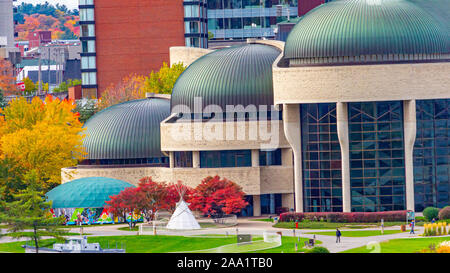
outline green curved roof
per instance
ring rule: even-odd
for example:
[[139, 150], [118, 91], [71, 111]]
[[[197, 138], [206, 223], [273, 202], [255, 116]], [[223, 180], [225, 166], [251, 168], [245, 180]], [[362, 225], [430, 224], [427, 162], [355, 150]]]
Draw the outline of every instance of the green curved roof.
[[160, 122], [170, 115], [170, 104], [169, 100], [160, 98], [147, 98], [145, 99], [135, 100], [111, 106], [97, 113], [88, 120], [84, 126], [86, 129], [83, 144], [88, 154], [87, 159], [127, 159], [140, 158], [163, 157], [160, 147]]
[[58, 186], [46, 193], [47, 200], [52, 201], [52, 208], [101, 208], [106, 204], [105, 201], [109, 201], [111, 196], [116, 195], [126, 188], [135, 186], [129, 183], [117, 179], [102, 177], [88, 177], [84, 178], [76, 179]]
[[254, 105], [258, 107], [260, 105], [273, 105], [272, 65], [274, 61], [279, 55], [280, 51], [274, 47], [260, 44], [244, 44], [214, 51], [201, 57], [190, 65], [179, 77], [174, 86], [171, 99], [171, 110], [174, 106], [181, 105], [185, 105], [189, 107], [191, 112], [194, 112], [194, 97], [202, 97], [203, 107], [209, 105], [220, 105], [225, 112], [225, 105]]
[[321, 57], [343, 57], [348, 56], [400, 54], [448, 54], [450, 50], [449, 29], [446, 27], [447, 23], [410, 1], [406, 0], [335, 0], [319, 6], [307, 13], [296, 25], [291, 32], [286, 41], [284, 54], [286, 59], [295, 59]]

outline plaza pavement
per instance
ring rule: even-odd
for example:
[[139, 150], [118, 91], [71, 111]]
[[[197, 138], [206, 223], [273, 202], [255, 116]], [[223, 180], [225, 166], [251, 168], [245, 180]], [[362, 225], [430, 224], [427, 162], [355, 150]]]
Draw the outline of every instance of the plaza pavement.
[[[182, 236], [216, 234], [222, 234], [235, 235], [236, 233], [243, 234], [262, 235], [264, 231], [281, 232], [283, 236], [298, 236], [308, 238], [313, 238], [314, 234], [305, 234], [308, 233], [331, 231], [335, 231], [335, 229], [322, 229], [318, 230], [310, 229], [299, 229], [295, 230], [289, 229], [276, 228], [272, 227], [273, 223], [260, 221], [252, 221], [247, 218], [239, 218], [237, 226], [222, 228], [211, 228], [199, 230], [185, 231], [174, 231], [158, 230], [158, 235], [178, 235]], [[316, 240], [322, 241], [321, 245], [327, 248], [330, 252], [335, 253], [358, 247], [365, 246], [371, 242], [378, 243], [392, 239], [407, 238], [423, 238], [417, 235], [423, 233], [423, 227], [416, 227], [415, 231], [416, 235], [410, 235], [409, 232], [386, 235], [363, 237], [341, 237], [341, 243], [336, 243], [336, 236], [315, 235]], [[129, 225], [124, 224], [120, 225], [83, 226], [83, 233], [88, 233], [88, 236], [112, 236], [137, 235], [137, 231], [126, 231], [118, 230], [119, 227], [126, 227]], [[0, 237], [0, 243], [12, 242], [26, 239], [15, 239], [8, 237]], [[341, 228], [341, 231], [350, 230], [348, 231], [365, 230], [380, 230], [379, 228], [349, 229]], [[399, 230], [399, 226], [393, 227], [386, 227], [385, 230]], [[72, 228], [69, 232], [79, 232], [80, 228]], [[151, 230], [148, 230], [146, 234], [152, 234]]]

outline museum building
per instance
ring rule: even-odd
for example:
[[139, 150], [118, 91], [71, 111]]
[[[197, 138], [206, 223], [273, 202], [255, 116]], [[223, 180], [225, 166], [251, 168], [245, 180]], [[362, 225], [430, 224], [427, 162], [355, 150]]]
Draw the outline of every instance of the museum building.
[[251, 216], [280, 212], [280, 207], [308, 212], [315, 211], [375, 211], [408, 210], [422, 211], [427, 206], [443, 207], [450, 203], [450, 106], [449, 70], [450, 37], [448, 20], [434, 14], [407, 0], [336, 0], [325, 3], [309, 12], [297, 23], [285, 42], [248, 39], [247, 44], [212, 51], [181, 47], [171, 48], [171, 64], [180, 61], [189, 65], [176, 82], [171, 96], [151, 94], [146, 98], [116, 105], [99, 112], [85, 123], [87, 138], [83, 141], [89, 156], [76, 167], [63, 168], [62, 173], [63, 182], [82, 177], [108, 177], [122, 180], [136, 185], [141, 177], [150, 176], [156, 181], [176, 182], [180, 180], [193, 188], [207, 176], [219, 175], [241, 185], [250, 204], [241, 214]]

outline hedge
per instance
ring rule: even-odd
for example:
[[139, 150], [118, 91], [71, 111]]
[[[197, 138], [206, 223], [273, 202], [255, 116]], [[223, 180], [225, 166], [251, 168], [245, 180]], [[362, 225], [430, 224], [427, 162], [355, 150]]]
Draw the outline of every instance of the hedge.
[[307, 220], [316, 221], [323, 220], [329, 222], [336, 222], [347, 223], [358, 222], [363, 223], [378, 222], [382, 219], [387, 222], [398, 221], [406, 221], [407, 210], [401, 211], [372, 212], [311, 212], [303, 213], [289, 212], [280, 214], [279, 222], [301, 221], [305, 219]]

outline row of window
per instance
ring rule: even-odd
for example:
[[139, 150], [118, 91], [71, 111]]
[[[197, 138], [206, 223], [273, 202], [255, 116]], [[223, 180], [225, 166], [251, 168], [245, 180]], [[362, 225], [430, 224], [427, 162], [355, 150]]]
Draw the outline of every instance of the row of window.
[[217, 9], [235, 9], [256, 8], [270, 8], [279, 4], [288, 5], [292, 7], [297, 7], [299, 1], [295, 0], [208, 0], [207, 5], [208, 3], [208, 9], [214, 10]]
[[268, 16], [264, 17], [256, 16], [258, 17], [247, 17], [225, 18], [208, 18], [208, 28], [210, 31], [212, 30], [231, 29], [229, 30], [237, 29], [241, 29], [264, 28], [275, 28], [277, 23], [281, 22], [285, 18], [281, 17]]
[[[228, 151], [200, 151], [200, 168], [215, 168], [238, 167], [251, 167], [251, 150], [232, 150]], [[259, 165], [263, 166], [282, 165], [281, 154], [281, 149], [277, 149], [272, 151], [259, 151]], [[184, 151], [182, 152], [174, 152], [174, 167], [192, 167], [192, 152], [188, 151]]]
[[157, 166], [164, 166], [168, 167], [169, 162], [169, 158], [167, 157], [155, 157], [153, 158], [143, 158], [121, 159], [89, 159], [81, 161], [79, 165], [136, 165]]

